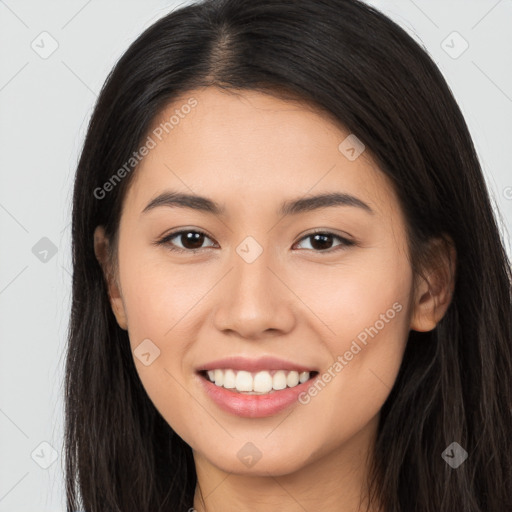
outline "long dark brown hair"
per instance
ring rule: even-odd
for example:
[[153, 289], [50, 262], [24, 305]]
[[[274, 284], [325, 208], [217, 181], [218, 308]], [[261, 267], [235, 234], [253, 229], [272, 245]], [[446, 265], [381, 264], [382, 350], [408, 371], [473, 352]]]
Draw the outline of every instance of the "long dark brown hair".
[[[386, 512], [503, 512], [512, 510], [512, 348], [511, 269], [491, 207], [488, 191], [467, 125], [441, 73], [426, 52], [403, 29], [375, 9], [357, 0], [206, 0], [182, 7], [154, 23], [131, 45], [108, 76], [91, 118], [76, 174], [72, 219], [73, 283], [65, 382], [65, 438], [67, 510], [93, 512], [177, 512], [192, 508], [196, 477], [191, 448], [172, 430], [148, 398], [135, 369], [127, 332], [119, 328], [110, 306], [105, 279], [94, 252], [93, 231], [100, 224], [113, 240], [118, 230], [122, 202], [136, 166], [102, 198], [97, 192], [141, 145], [155, 116], [170, 102], [193, 88], [213, 85], [227, 89], [257, 90], [280, 96], [297, 96], [330, 113], [370, 148], [381, 170], [392, 180], [407, 222], [412, 268], [420, 269], [426, 254], [421, 250], [433, 238], [450, 236], [458, 253], [454, 296], [447, 313], [432, 332], [411, 332], [399, 375], [381, 413], [369, 494], [384, 504]], [[453, 441], [468, 451], [468, 459], [455, 470], [440, 456]]]

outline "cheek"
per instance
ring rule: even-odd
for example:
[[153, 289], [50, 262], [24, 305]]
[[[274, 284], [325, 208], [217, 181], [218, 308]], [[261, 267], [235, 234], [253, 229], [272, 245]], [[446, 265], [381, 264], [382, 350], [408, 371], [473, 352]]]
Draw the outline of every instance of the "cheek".
[[312, 320], [318, 322], [318, 327], [324, 335], [323, 339], [328, 340], [332, 350], [336, 349], [337, 353], [344, 352], [347, 342], [362, 333], [363, 339], [365, 330], [377, 324], [377, 329], [389, 331], [395, 329], [404, 332], [403, 325], [407, 323], [406, 307], [410, 300], [412, 280], [412, 270], [406, 258], [391, 246], [355, 252], [336, 265], [313, 265], [309, 264], [308, 268], [295, 268], [286, 276], [287, 282], [294, 282], [294, 291], [306, 304], [312, 314], [307, 315]]
[[[179, 432], [186, 431], [191, 428], [188, 418], [182, 413], [191, 407], [191, 398], [184, 388], [184, 377], [182, 371], [182, 365], [189, 342], [195, 338], [186, 325], [194, 305], [205, 292], [190, 284], [190, 277], [170, 266], [135, 251], [124, 253], [125, 258], [119, 262], [124, 301], [128, 320], [129, 339], [135, 366], [143, 387], [152, 403], [169, 424]], [[198, 415], [195, 421], [199, 425], [205, 419]], [[145, 359], [147, 352], [150, 356]]]
[[[200, 266], [170, 264], [161, 254], [157, 259], [152, 251], [139, 250], [127, 244], [120, 260], [120, 274], [127, 317], [130, 343], [137, 372], [148, 395], [155, 406], [173, 427], [181, 425], [183, 420], [181, 411], [190, 409], [190, 397], [183, 387], [186, 378], [191, 369], [184, 369], [187, 351], [197, 337], [196, 332], [199, 326], [196, 315], [201, 309], [202, 301], [218, 279], [217, 273], [205, 264]], [[147, 367], [138, 354], [149, 352], [151, 362]]]
[[193, 316], [193, 309], [207, 293], [216, 279], [216, 274], [212, 276], [212, 268], [207, 265], [178, 265], [171, 263], [160, 253], [152, 249], [138, 251], [135, 247], [130, 253], [127, 249], [123, 260], [120, 260], [120, 269], [124, 300], [130, 334], [134, 338], [144, 338], [148, 337], [163, 340], [173, 335], [173, 330], [183, 328], [187, 323], [189, 316]]
[[338, 431], [356, 429], [377, 414], [389, 394], [398, 374], [409, 332], [409, 301], [412, 273], [408, 262], [395, 255], [386, 259], [381, 252], [378, 258], [359, 259], [357, 263], [318, 272], [316, 279], [301, 283], [300, 295], [308, 298], [308, 305], [315, 314], [316, 320], [311, 320], [323, 335], [320, 339], [332, 358], [331, 363], [320, 377], [321, 382], [303, 400], [311, 407], [310, 418], [328, 414], [329, 419], [321, 424], [336, 438]]
[[315, 432], [315, 438], [310, 440], [308, 447], [314, 452], [315, 439], [325, 439], [321, 451], [328, 453], [354, 436], [376, 419], [394, 384], [399, 371], [408, 335], [406, 306], [396, 301], [392, 303], [383, 300], [384, 309], [376, 308], [375, 312], [383, 311], [383, 319], [366, 310], [362, 313], [354, 311], [354, 319], [343, 321], [346, 312], [340, 312], [338, 321], [334, 326], [337, 336], [324, 341], [333, 358], [330, 364], [320, 373], [316, 384], [310, 388], [307, 393], [300, 397], [301, 405], [298, 407], [304, 408], [302, 426], [308, 431]]

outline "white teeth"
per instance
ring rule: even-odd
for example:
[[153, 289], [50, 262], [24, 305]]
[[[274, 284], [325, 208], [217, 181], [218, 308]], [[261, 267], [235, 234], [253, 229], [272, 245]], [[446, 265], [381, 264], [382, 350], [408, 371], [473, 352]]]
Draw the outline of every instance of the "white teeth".
[[289, 387], [293, 387], [299, 384], [299, 376], [298, 372], [294, 371], [289, 373], [287, 377], [287, 386]]
[[214, 372], [214, 376], [215, 384], [218, 386], [222, 386], [224, 378], [223, 379], [224, 374], [223, 374], [222, 370], [216, 369]]
[[276, 390], [282, 390], [288, 387], [294, 387], [307, 381], [310, 377], [310, 372], [302, 372], [281, 370], [275, 371], [261, 371], [253, 373], [241, 370], [238, 371], [230, 369], [216, 369], [207, 371], [208, 378], [218, 386], [244, 393], [255, 394], [265, 394]]
[[224, 372], [224, 376], [223, 387], [224, 387], [228, 389], [232, 389], [236, 387], [236, 376], [233, 370], [227, 370]]
[[286, 388], [287, 384], [287, 381], [286, 376], [284, 371], [280, 370], [275, 373], [273, 377], [273, 386], [272, 384], [273, 389], [280, 390]]
[[299, 382], [302, 383], [306, 382], [309, 378], [310, 375], [309, 372], [301, 372], [299, 376]]
[[[250, 373], [246, 371], [238, 371], [236, 375], [235, 384], [237, 391], [253, 391], [253, 379]], [[215, 370], [218, 371], [223, 371], [221, 370]]]
[[273, 379], [271, 375], [266, 371], [260, 371], [255, 375], [253, 383], [253, 391], [264, 393], [269, 392], [273, 387]]

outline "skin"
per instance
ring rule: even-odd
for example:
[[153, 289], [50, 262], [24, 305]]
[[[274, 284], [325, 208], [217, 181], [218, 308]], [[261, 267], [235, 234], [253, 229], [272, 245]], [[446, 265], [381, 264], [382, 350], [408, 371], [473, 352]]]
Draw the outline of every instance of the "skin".
[[[278, 509], [286, 512], [310, 510], [354, 512], [365, 499], [365, 484], [381, 408], [396, 378], [410, 330], [431, 331], [446, 312], [453, 288], [446, 271], [453, 262], [453, 254], [425, 273], [428, 279], [412, 274], [403, 214], [390, 182], [374, 163], [368, 148], [352, 162], [337, 148], [350, 132], [326, 114], [305, 104], [252, 91], [228, 92], [212, 87], [191, 91], [167, 107], [154, 122], [155, 127], [193, 96], [199, 102], [140, 163], [123, 203], [114, 278], [109, 278], [106, 254], [110, 248], [101, 225], [95, 231], [95, 251], [107, 277], [112, 308], [120, 327], [128, 330], [132, 351], [148, 337], [160, 350], [160, 356], [147, 366], [134, 356], [138, 374], [151, 400], [172, 428], [192, 447], [198, 478], [194, 506], [198, 512], [263, 511]], [[267, 418], [242, 418], [223, 411], [202, 391], [195, 370], [201, 364], [231, 355], [254, 357], [270, 355], [326, 371], [339, 355], [345, 354], [358, 334], [371, 326], [397, 302], [402, 308], [307, 405], [298, 404]], [[333, 206], [285, 217], [275, 213], [283, 201], [323, 192], [346, 192], [369, 204], [374, 214], [355, 206]], [[225, 206], [226, 214], [219, 216], [187, 208], [163, 206], [141, 213], [152, 199], [167, 189], [206, 196]], [[178, 235], [166, 246], [153, 243], [179, 228], [206, 232], [200, 252], [176, 253], [168, 246], [195, 247]], [[248, 235], [254, 238], [264, 251], [249, 265], [235, 250]], [[355, 245], [345, 246], [334, 236], [323, 251], [308, 234], [317, 228], [353, 240]], [[249, 440], [261, 451], [262, 458], [249, 468], [236, 455]]]

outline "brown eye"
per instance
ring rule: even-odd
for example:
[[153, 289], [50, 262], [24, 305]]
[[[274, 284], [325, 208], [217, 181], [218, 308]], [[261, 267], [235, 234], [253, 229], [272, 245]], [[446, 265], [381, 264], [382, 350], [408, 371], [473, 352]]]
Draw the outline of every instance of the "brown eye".
[[[180, 252], [195, 252], [203, 248], [204, 241], [209, 238], [205, 233], [195, 230], [184, 230], [172, 233], [166, 236], [157, 243], [159, 244], [166, 245], [172, 250]], [[182, 246], [175, 244], [177, 243], [171, 241], [176, 239]]]
[[[201, 249], [215, 246], [213, 245], [202, 247], [206, 239], [211, 240], [206, 233], [196, 230], [182, 230], [167, 235], [156, 243], [159, 245], [166, 245], [170, 250], [180, 252], [189, 252], [194, 253], [200, 251]], [[334, 252], [356, 244], [355, 242], [330, 232], [323, 232], [318, 231], [305, 236], [300, 240], [311, 240], [309, 249], [315, 252]], [[333, 246], [335, 239], [341, 242]]]
[[333, 247], [333, 239], [338, 239], [341, 243], [334, 246], [342, 249], [349, 246], [355, 245], [354, 242], [338, 235], [328, 232], [322, 232], [318, 232], [312, 233], [302, 238], [302, 240], [311, 240], [310, 245], [312, 250], [316, 252], [333, 252], [340, 249], [329, 250]]

